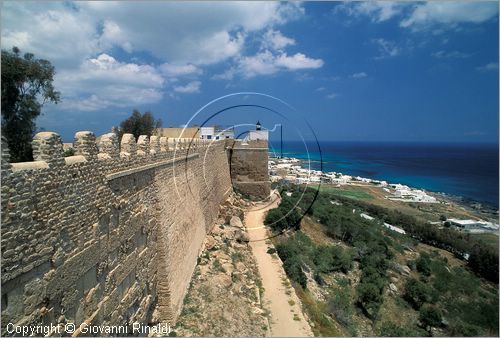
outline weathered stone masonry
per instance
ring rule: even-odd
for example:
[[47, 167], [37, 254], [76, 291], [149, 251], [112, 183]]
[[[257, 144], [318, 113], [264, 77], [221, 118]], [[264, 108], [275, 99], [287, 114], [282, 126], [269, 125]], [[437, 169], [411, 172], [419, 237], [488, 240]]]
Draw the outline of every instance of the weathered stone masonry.
[[74, 322], [77, 326], [82, 322], [113, 325], [135, 322], [147, 323], [155, 320], [173, 323], [177, 317], [196, 262], [203, 239], [215, 221], [220, 206], [232, 189], [224, 141], [208, 143], [168, 140], [164, 138], [141, 136], [136, 143], [132, 135], [124, 134], [119, 147], [115, 134], [105, 134], [97, 146], [92, 132], [80, 132], [75, 135], [74, 147], [77, 155], [64, 158], [61, 139], [56, 133], [44, 132], [36, 135], [33, 142], [34, 162], [10, 164], [7, 146], [2, 141], [2, 199], [1, 252], [2, 334], [9, 322], [23, 325]]
[[232, 184], [235, 190], [252, 199], [265, 199], [270, 196], [271, 183], [269, 179], [268, 166], [268, 142], [264, 140], [255, 140], [249, 141], [233, 140], [228, 147], [228, 154], [230, 161], [230, 167]]

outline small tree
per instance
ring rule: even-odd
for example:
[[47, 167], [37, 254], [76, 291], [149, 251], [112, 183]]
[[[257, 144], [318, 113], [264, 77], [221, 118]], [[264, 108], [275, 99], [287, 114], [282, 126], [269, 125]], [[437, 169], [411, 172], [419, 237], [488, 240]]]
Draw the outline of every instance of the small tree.
[[2, 126], [2, 135], [6, 137], [12, 162], [27, 161], [33, 160], [31, 142], [36, 129], [35, 120], [40, 115], [42, 106], [47, 102], [59, 103], [60, 99], [60, 93], [56, 91], [53, 85], [55, 70], [49, 61], [41, 59], [36, 59], [32, 53], [25, 53], [21, 58], [20, 51], [17, 47], [13, 47], [11, 52], [2, 49], [1, 56], [1, 104]]
[[431, 302], [436, 296], [432, 289], [432, 288], [421, 282], [411, 277], [406, 283], [405, 288], [405, 292], [403, 296], [414, 308], [418, 310], [426, 302]]
[[422, 253], [418, 260], [416, 262], [416, 266], [417, 270], [427, 277], [431, 275], [431, 259], [429, 255], [425, 253]]
[[427, 326], [433, 327], [437, 327], [441, 326], [442, 320], [442, 315], [440, 310], [436, 307], [432, 305], [425, 304], [425, 305], [420, 308], [419, 313], [419, 318], [425, 328]]
[[134, 135], [137, 141], [140, 135], [146, 135], [151, 136], [156, 128], [160, 128], [162, 123], [161, 119], [155, 119], [151, 112], [146, 112], [142, 115], [138, 110], [134, 109], [132, 115], [128, 118], [120, 123], [120, 127], [118, 131], [118, 137], [120, 140], [124, 133], [130, 133]]

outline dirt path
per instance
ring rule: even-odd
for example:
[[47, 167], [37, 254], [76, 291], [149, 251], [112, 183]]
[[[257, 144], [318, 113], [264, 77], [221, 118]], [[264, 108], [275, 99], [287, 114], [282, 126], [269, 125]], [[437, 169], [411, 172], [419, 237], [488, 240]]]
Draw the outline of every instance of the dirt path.
[[271, 255], [266, 252], [271, 245], [266, 243], [267, 234], [267, 230], [263, 223], [265, 212], [270, 209], [277, 207], [279, 203], [279, 196], [275, 194], [271, 203], [266, 203], [267, 207], [263, 208], [263, 205], [258, 205], [251, 209], [245, 213], [245, 224], [250, 240], [250, 246], [256, 259], [259, 272], [261, 276], [264, 289], [263, 298], [265, 307], [270, 310], [271, 316], [271, 336], [313, 336], [311, 329], [302, 312], [300, 302], [293, 288], [289, 283], [280, 260], [275, 255]]

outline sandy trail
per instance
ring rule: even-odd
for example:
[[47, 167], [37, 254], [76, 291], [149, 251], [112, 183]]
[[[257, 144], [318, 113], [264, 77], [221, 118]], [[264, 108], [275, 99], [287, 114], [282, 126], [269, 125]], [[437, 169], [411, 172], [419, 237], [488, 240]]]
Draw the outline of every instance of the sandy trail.
[[296, 295], [294, 290], [289, 283], [283, 283], [288, 281], [280, 260], [267, 253], [267, 251], [270, 245], [266, 244], [267, 230], [263, 223], [265, 212], [270, 209], [277, 207], [279, 203], [279, 196], [273, 193], [272, 202], [268, 202], [262, 205], [257, 205], [245, 213], [245, 224], [250, 240], [250, 246], [256, 259], [258, 268], [261, 276], [264, 289], [263, 300], [265, 307], [270, 310], [271, 316], [271, 336], [313, 336], [311, 329], [302, 312], [300, 301]]

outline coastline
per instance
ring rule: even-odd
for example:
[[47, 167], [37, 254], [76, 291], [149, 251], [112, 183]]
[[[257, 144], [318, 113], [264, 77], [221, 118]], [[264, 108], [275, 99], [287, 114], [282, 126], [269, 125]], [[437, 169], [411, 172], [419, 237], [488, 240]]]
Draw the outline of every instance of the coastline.
[[[479, 214], [478, 217], [486, 218], [490, 221], [493, 220], [498, 222], [499, 216], [499, 208], [494, 205], [494, 204], [487, 201], [481, 201], [468, 197], [448, 193], [440, 191], [435, 191], [424, 188], [405, 185], [395, 182], [387, 182], [388, 185], [398, 185], [407, 186], [411, 189], [424, 191], [428, 195], [434, 197], [436, 200], [441, 202], [455, 204], [469, 212]], [[324, 175], [338, 174], [343, 175], [343, 173], [337, 172], [331, 172], [323, 170], [309, 169], [309, 163], [322, 163], [318, 160], [304, 160], [296, 157], [284, 156], [283, 159], [287, 159], [299, 164], [301, 168], [315, 172], [320, 172]], [[381, 182], [380, 180], [367, 177], [361, 177], [357, 176], [356, 178], [365, 180], [369, 183], [374, 182]], [[269, 160], [275, 160], [280, 159], [277, 157], [272, 157], [272, 153], [270, 153]], [[408, 203], [424, 203], [426, 202], [408, 201]], [[319, 182], [320, 184], [324, 184], [324, 182]]]
[[[498, 145], [493, 144], [429, 143], [404, 143], [321, 141], [321, 144], [306, 141], [307, 145], [294, 141], [285, 141], [283, 147], [283, 156], [296, 158], [306, 161], [310, 161], [311, 169], [341, 172], [345, 174], [395, 182], [437, 193], [443, 192], [455, 200], [468, 204], [481, 203], [485, 209], [499, 209], [498, 172]], [[274, 153], [279, 156], [279, 151]]]

